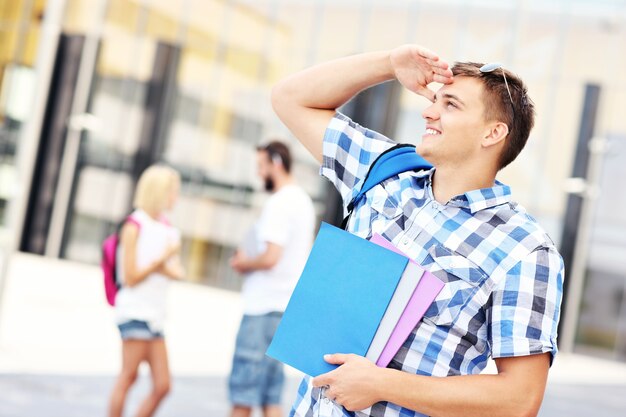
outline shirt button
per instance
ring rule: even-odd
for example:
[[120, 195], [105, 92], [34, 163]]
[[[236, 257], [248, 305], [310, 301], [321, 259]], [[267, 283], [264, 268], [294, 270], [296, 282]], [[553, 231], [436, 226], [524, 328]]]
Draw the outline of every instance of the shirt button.
[[404, 240], [402, 242], [403, 245], [407, 245], [409, 244], [409, 240], [408, 238], [404, 238]]
[[432, 208], [434, 209], [438, 209], [439, 205], [435, 202], [432, 203]]

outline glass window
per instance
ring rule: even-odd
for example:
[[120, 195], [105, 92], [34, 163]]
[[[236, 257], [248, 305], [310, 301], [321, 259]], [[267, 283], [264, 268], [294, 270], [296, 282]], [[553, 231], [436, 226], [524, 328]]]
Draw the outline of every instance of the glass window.
[[588, 262], [577, 333], [578, 349], [599, 351], [608, 356], [626, 358], [626, 272], [626, 220], [621, 209], [626, 203], [626, 196], [622, 193], [612, 191], [621, 189], [623, 180], [626, 176], [626, 135], [608, 135], [608, 152], [604, 155], [599, 182], [600, 193], [594, 200], [594, 215], [591, 228], [591, 241], [589, 245]]
[[[169, 86], [173, 91], [153, 100], [164, 100], [156, 104], [168, 112], [159, 126], [163, 133], [163, 144], [154, 137], [152, 162], [164, 161], [180, 171], [183, 182], [179, 201], [172, 214], [172, 222], [181, 229], [183, 237], [183, 260], [190, 280], [231, 289], [238, 289], [242, 279], [228, 267], [228, 260], [257, 217], [266, 195], [256, 177], [256, 145], [268, 137], [276, 123], [269, 101], [271, 85], [266, 67], [282, 68], [277, 62], [286, 62], [288, 51], [272, 49], [272, 43], [284, 38], [284, 27], [276, 24], [261, 11], [233, 3], [211, 2], [197, 7], [211, 9], [215, 26], [200, 25], [195, 13], [166, 13], [170, 6], [161, 2], [140, 6], [113, 0], [108, 9], [89, 109], [95, 127], [84, 133], [64, 255], [71, 259], [94, 262], [99, 259], [99, 243], [130, 210], [130, 200], [134, 187], [133, 170], [142, 149], [146, 126], [151, 122], [150, 81], [161, 41], [171, 42], [176, 33], [176, 46], [166, 44], [179, 55], [171, 69], [176, 81]], [[318, 167], [291, 138], [285, 138], [293, 146], [296, 174], [302, 185], [320, 201], [321, 179], [317, 176]], [[271, 56], [265, 56], [266, 50], [274, 50]], [[287, 74], [283, 67], [280, 77]]]
[[[145, 118], [145, 105], [148, 89], [148, 80], [151, 73], [156, 49], [155, 41], [140, 35], [145, 29], [147, 11], [130, 2], [111, 1], [109, 5], [92, 82], [92, 90], [86, 117], [90, 119], [89, 128], [83, 132], [74, 180], [74, 188], [62, 251], [62, 255], [68, 259], [96, 263], [100, 261], [100, 245], [105, 236], [114, 231], [118, 224], [131, 210], [131, 199], [134, 186], [132, 175]], [[78, 7], [70, 15], [70, 19], [80, 20], [80, 13], [88, 10]]]

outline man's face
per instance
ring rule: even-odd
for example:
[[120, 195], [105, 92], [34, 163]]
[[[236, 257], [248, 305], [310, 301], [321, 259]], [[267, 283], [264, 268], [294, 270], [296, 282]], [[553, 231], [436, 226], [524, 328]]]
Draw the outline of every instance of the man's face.
[[455, 77], [452, 84], [444, 85], [436, 94], [435, 102], [423, 111], [422, 115], [426, 121], [426, 132], [422, 137], [422, 143], [417, 146], [417, 152], [436, 166], [449, 166], [458, 167], [474, 158], [478, 158], [481, 147], [481, 139], [489, 132], [490, 126], [484, 119], [483, 86], [478, 80], [466, 77]]
[[264, 184], [266, 191], [272, 192], [274, 189], [275, 183], [274, 185], [273, 171], [274, 167], [267, 151], [262, 150], [257, 152], [257, 164], [258, 174]]

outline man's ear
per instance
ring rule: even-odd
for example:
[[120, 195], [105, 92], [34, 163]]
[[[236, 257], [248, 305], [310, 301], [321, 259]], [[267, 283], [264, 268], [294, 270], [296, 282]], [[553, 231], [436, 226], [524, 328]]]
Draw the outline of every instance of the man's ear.
[[273, 154], [271, 158], [272, 163], [277, 166], [281, 166], [283, 165], [282, 160], [282, 158], [277, 154]]
[[496, 124], [491, 125], [489, 129], [486, 133], [481, 142], [482, 147], [490, 147], [501, 143], [505, 140], [508, 135], [509, 131], [508, 127], [505, 123], [499, 122], [494, 123]]

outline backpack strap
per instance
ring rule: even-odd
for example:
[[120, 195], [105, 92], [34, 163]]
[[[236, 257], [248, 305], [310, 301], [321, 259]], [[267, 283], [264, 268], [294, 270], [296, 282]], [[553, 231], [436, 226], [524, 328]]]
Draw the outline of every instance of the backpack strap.
[[380, 154], [370, 167], [359, 193], [351, 200], [347, 207], [348, 213], [342, 223], [341, 228], [347, 231], [347, 225], [353, 210], [366, 193], [378, 184], [402, 172], [430, 169], [434, 166], [416, 153], [414, 145], [408, 144], [399, 144]]
[[125, 220], [123, 223], [123, 224], [128, 223], [130, 223], [140, 228], [140, 224], [137, 219], [136, 219], [131, 215], [129, 215]]
[[[126, 218], [118, 224], [116, 232], [117, 237], [114, 250], [117, 251], [117, 247], [120, 243], [120, 234], [123, 227], [126, 223], [134, 224], [139, 230], [141, 227], [139, 221], [130, 214]], [[116, 265], [113, 268], [113, 275], [116, 287], [117, 287], [118, 291], [122, 286], [118, 279], [117, 274]]]
[[135, 225], [138, 229], [142, 228], [138, 220], [130, 214], [129, 215], [122, 220], [122, 221], [117, 224], [116, 230], [116, 234], [120, 235], [122, 229], [125, 224], [129, 223]]

